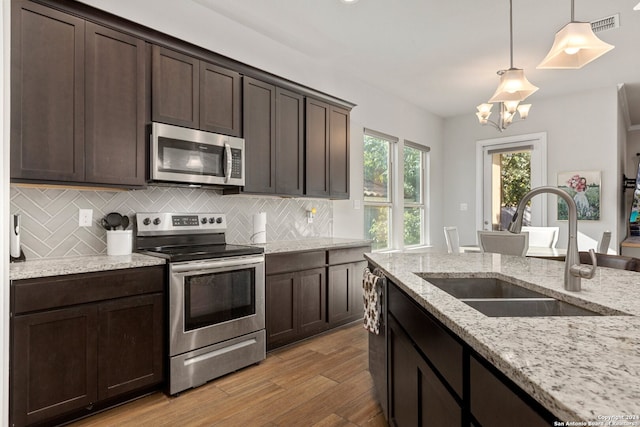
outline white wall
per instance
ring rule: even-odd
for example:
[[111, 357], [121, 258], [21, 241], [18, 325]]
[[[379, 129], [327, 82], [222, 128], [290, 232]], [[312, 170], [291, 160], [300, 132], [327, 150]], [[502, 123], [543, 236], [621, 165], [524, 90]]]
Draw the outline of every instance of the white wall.
[[[556, 185], [558, 172], [589, 170], [601, 170], [601, 204], [600, 221], [579, 221], [578, 230], [596, 241], [604, 230], [612, 231], [612, 247], [617, 247], [620, 197], [619, 177], [621, 173], [618, 154], [619, 134], [617, 89], [612, 87], [592, 90], [567, 96], [543, 100], [530, 99], [533, 105], [528, 119], [523, 122], [515, 123], [502, 134], [493, 128], [480, 126], [471, 107], [468, 114], [446, 120], [444, 134], [444, 163], [446, 167], [444, 171], [445, 192], [444, 196], [444, 216], [448, 225], [459, 226], [461, 244], [470, 244], [475, 242], [476, 227], [475, 222], [476, 196], [475, 191], [475, 145], [477, 140], [538, 132], [547, 132], [547, 185]], [[547, 203], [548, 226], [560, 226], [561, 230], [558, 247], [566, 247], [567, 241], [566, 221], [557, 221], [556, 196], [550, 196]], [[461, 202], [468, 203], [469, 210], [461, 213], [459, 206]]]

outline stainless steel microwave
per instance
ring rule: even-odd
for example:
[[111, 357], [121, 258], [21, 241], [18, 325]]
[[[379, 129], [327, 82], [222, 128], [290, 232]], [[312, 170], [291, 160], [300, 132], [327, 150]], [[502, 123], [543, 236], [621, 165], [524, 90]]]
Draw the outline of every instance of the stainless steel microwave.
[[152, 181], [182, 183], [196, 185], [245, 186], [245, 171], [244, 139], [165, 124], [153, 122], [151, 129], [151, 135], [150, 176]]

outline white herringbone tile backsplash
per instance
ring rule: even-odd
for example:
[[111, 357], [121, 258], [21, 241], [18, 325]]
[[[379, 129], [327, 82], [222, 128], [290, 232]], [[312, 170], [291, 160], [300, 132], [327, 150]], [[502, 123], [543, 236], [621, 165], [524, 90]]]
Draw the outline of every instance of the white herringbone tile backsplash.
[[[234, 243], [248, 243], [251, 235], [253, 214], [265, 211], [267, 215], [267, 241], [284, 240], [293, 240], [303, 237], [331, 237], [332, 202], [326, 200], [244, 196], [223, 196], [215, 190], [161, 187], [150, 187], [144, 190], [122, 191], [84, 191], [72, 189], [45, 189], [11, 186], [11, 214], [21, 214], [21, 243], [27, 259], [103, 254], [106, 250], [106, 232], [100, 224], [101, 219], [110, 212], [117, 212], [130, 217], [133, 224], [135, 212], [217, 212], [226, 214], [228, 223], [227, 241]], [[78, 227], [78, 212], [80, 208], [93, 210], [92, 227]], [[318, 210], [312, 224], [307, 223], [306, 211], [314, 207]]]

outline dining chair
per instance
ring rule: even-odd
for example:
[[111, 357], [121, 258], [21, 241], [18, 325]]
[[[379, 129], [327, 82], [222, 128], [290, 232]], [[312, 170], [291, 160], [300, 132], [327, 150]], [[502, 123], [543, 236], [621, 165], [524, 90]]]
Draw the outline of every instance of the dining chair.
[[460, 249], [459, 236], [458, 230], [456, 226], [445, 226], [444, 229], [445, 238], [447, 246], [448, 253], [460, 253]]
[[558, 240], [559, 231], [559, 227], [547, 227], [527, 226], [523, 226], [521, 230], [523, 232], [529, 232], [529, 247], [538, 247], [555, 248]]
[[611, 238], [611, 232], [609, 231], [604, 231], [600, 240], [598, 244], [597, 252], [599, 253], [606, 254], [608, 253], [609, 246]]
[[[640, 268], [640, 264], [638, 259], [631, 257], [609, 254], [597, 252], [596, 257], [597, 267], [604, 267], [627, 270], [636, 271]], [[587, 264], [591, 265], [591, 259], [589, 253], [590, 252], [580, 251], [579, 254], [581, 264]]]
[[506, 231], [487, 231], [479, 230], [477, 233], [478, 237], [478, 241], [482, 252], [498, 253], [508, 255], [526, 256], [529, 245], [529, 236], [527, 232], [517, 234]]

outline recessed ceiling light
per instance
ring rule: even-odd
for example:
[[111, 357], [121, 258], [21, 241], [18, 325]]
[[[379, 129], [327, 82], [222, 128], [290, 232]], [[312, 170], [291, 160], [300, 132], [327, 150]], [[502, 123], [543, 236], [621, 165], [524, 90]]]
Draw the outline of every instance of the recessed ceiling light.
[[348, 4], [353, 4], [358, 2], [358, 0], [339, 0], [343, 3]]
[[640, 10], [640, 2], [632, 9], [636, 11]]

